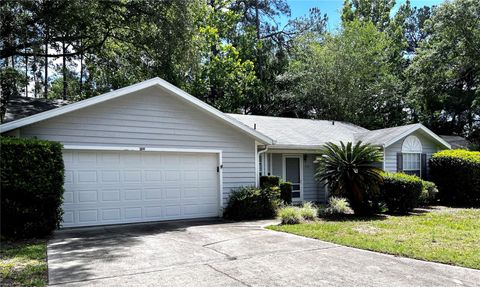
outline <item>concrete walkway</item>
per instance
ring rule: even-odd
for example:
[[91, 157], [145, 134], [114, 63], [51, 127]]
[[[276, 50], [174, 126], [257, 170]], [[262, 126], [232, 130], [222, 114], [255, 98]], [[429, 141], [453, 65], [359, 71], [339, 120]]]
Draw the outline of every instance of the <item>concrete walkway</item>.
[[480, 286], [480, 271], [403, 258], [350, 248], [293, 235], [266, 230], [261, 227], [275, 222], [264, 221], [233, 223], [213, 221], [186, 221], [65, 230], [57, 232], [48, 245], [49, 284], [63, 286], [392, 286]]

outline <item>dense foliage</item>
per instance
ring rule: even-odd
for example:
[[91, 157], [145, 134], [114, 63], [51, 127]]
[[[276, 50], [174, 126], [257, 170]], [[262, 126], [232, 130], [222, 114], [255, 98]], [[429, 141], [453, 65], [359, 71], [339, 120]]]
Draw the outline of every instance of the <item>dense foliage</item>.
[[352, 208], [356, 214], [367, 214], [371, 212], [370, 201], [378, 190], [378, 184], [382, 181], [381, 170], [375, 165], [381, 162], [383, 156], [378, 148], [358, 141], [354, 146], [350, 141], [345, 145], [342, 141], [339, 145], [332, 143], [327, 143], [322, 149], [318, 158], [319, 165], [315, 175], [318, 182], [327, 182], [333, 194], [345, 197], [348, 199]]
[[446, 150], [434, 154], [430, 160], [430, 176], [432, 181], [435, 182], [439, 190], [439, 197], [442, 203], [450, 205], [480, 206], [480, 152], [476, 152], [463, 150]]
[[382, 202], [384, 202], [387, 207], [389, 212], [394, 213], [406, 213], [418, 206], [420, 197], [422, 193], [423, 187], [422, 181], [419, 177], [402, 173], [383, 173], [383, 181], [380, 187], [380, 198]]
[[351, 209], [347, 199], [341, 197], [331, 196], [328, 201], [328, 205], [325, 207], [321, 207], [318, 212], [319, 216], [324, 217], [334, 217], [343, 216], [349, 214], [353, 214], [353, 210]]
[[438, 200], [438, 195], [439, 191], [438, 188], [435, 183], [430, 181], [422, 180], [422, 190], [421, 194], [419, 198], [419, 205], [424, 206], [431, 205], [435, 204]]
[[287, 205], [292, 203], [292, 190], [293, 186], [292, 183], [288, 182], [281, 182], [279, 186], [281, 194], [280, 193], [280, 197], [284, 204], [288, 204]]
[[231, 193], [223, 214], [224, 218], [235, 220], [246, 220], [259, 219], [272, 218], [276, 215], [276, 211], [280, 202], [279, 198], [280, 192], [278, 187], [272, 187], [261, 189], [253, 187], [241, 187], [232, 191]]
[[280, 178], [277, 176], [261, 176], [260, 179], [260, 188], [275, 187], [279, 187], [280, 183]]
[[0, 137], [1, 152], [1, 231], [3, 236], [19, 238], [40, 237], [50, 234], [60, 224], [62, 213], [61, 206], [63, 199], [64, 167], [62, 155], [62, 146], [58, 143], [34, 139], [25, 139]]
[[17, 71], [2, 71], [2, 113], [10, 95], [24, 94], [37, 97], [62, 98], [75, 101], [158, 76], [186, 90], [195, 96], [225, 112], [301, 117], [347, 121], [370, 128], [388, 127], [413, 122], [422, 122], [437, 133], [467, 136], [479, 145], [480, 87], [480, 2], [476, 0], [449, 0], [436, 7], [412, 7], [408, 0], [396, 7], [394, 0], [345, 0], [341, 13], [342, 23], [338, 30], [326, 31], [327, 15], [322, 14], [322, 1], [304, 17], [292, 18], [287, 0], [247, 0], [105, 1], [32, 0], [28, 1], [4, 1], [0, 7], [1, 28], [0, 67]]
[[297, 224], [306, 221], [312, 221], [316, 220], [317, 216], [317, 210], [316, 206], [309, 202], [305, 202], [302, 206], [287, 206], [283, 207], [278, 210], [278, 216], [281, 220], [281, 224]]

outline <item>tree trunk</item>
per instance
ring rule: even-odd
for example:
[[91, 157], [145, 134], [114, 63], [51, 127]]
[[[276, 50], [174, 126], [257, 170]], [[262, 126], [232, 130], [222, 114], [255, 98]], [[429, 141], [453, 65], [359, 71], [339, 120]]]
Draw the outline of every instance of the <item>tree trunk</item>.
[[25, 88], [25, 97], [28, 97], [28, 88], [29, 84], [28, 73], [28, 56], [25, 56], [25, 77], [26, 81]]
[[83, 43], [81, 39], [80, 41], [80, 45], [82, 52], [80, 54], [80, 83], [79, 87], [80, 91], [79, 91], [81, 95], [83, 92], [83, 72], [84, 74], [83, 59], [84, 55], [83, 48]]
[[[207, 95], [207, 100], [209, 104], [214, 104], [219, 92], [216, 83], [212, 83], [210, 80], [210, 89], [208, 97]], [[216, 44], [217, 43], [213, 43], [210, 48], [211, 52], [211, 58], [212, 58], [218, 55], [218, 50]], [[215, 5], [216, 0], [210, 0], [210, 1], [209, 5], [213, 8], [213, 13], [217, 13], [218, 10]]]
[[67, 81], [67, 77], [66, 60], [66, 55], [65, 57], [66, 50], [65, 41], [62, 41], [62, 48], [63, 54], [64, 54], [62, 58], [63, 64], [62, 70], [63, 76], [63, 90], [62, 99], [65, 100], [67, 99], [67, 85], [68, 85]]
[[34, 85], [34, 90], [33, 88], [34, 93], [34, 97], [37, 98], [37, 69], [38, 67], [36, 66], [37, 60], [36, 56], [33, 56], [32, 72]]
[[48, 41], [49, 43], [48, 37], [49, 39], [48, 31], [48, 27], [45, 27], [46, 31], [45, 40], [44, 38], [45, 52], [44, 62], [45, 60], [44, 67], [44, 98], [47, 98], [48, 96], [48, 54]]
[[366, 202], [364, 194], [362, 190], [358, 185], [353, 183], [349, 186], [350, 188], [350, 195], [351, 193], [350, 200], [351, 206], [354, 211], [355, 215], [368, 215], [370, 212], [368, 205], [368, 203]]
[[[258, 4], [259, 6], [258, 0], [256, 0], [255, 3], [255, 21], [257, 41], [257, 45], [258, 45], [261, 39], [260, 38], [260, 18]], [[263, 69], [261, 53], [257, 47], [257, 64], [259, 76], [260, 79], [263, 79]]]

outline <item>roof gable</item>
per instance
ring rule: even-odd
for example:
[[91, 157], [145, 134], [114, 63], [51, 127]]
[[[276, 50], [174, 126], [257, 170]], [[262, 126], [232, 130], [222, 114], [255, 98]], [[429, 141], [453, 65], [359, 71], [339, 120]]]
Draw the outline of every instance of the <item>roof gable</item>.
[[235, 119], [228, 116], [222, 112], [196, 98], [175, 86], [157, 77], [152, 79], [148, 80], [126, 87], [107, 93], [67, 105], [33, 115], [0, 125], [0, 132], [2, 133], [45, 120], [101, 103], [139, 91], [154, 86], [159, 86], [175, 95], [192, 105], [209, 114], [215, 118], [224, 122], [231, 126], [240, 130], [246, 134], [265, 144], [272, 144], [273, 140], [267, 136], [243, 124]]
[[403, 138], [419, 130], [423, 132], [433, 139], [437, 142], [444, 147], [449, 149], [451, 148], [450, 144], [430, 130], [421, 124], [413, 124], [396, 127], [374, 130], [355, 134], [355, 140], [365, 142], [376, 145], [380, 145], [386, 147], [391, 145]]

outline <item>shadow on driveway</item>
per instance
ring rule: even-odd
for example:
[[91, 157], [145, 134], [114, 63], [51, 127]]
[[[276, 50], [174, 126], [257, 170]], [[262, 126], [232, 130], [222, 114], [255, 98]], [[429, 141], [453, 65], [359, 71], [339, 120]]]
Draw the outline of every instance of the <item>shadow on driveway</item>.
[[[146, 270], [164, 267], [170, 264], [175, 264], [184, 259], [171, 253], [184, 248], [189, 251], [195, 249], [184, 245], [192, 245], [188, 242], [180, 242], [173, 237], [182, 237], [180, 233], [188, 233], [188, 228], [199, 226], [205, 226], [229, 223], [215, 218], [205, 220], [191, 220], [106, 226], [98, 227], [66, 229], [57, 231], [48, 243], [49, 284], [89, 280], [95, 278], [117, 276], [137, 270]], [[179, 252], [184, 256], [184, 252]]]

